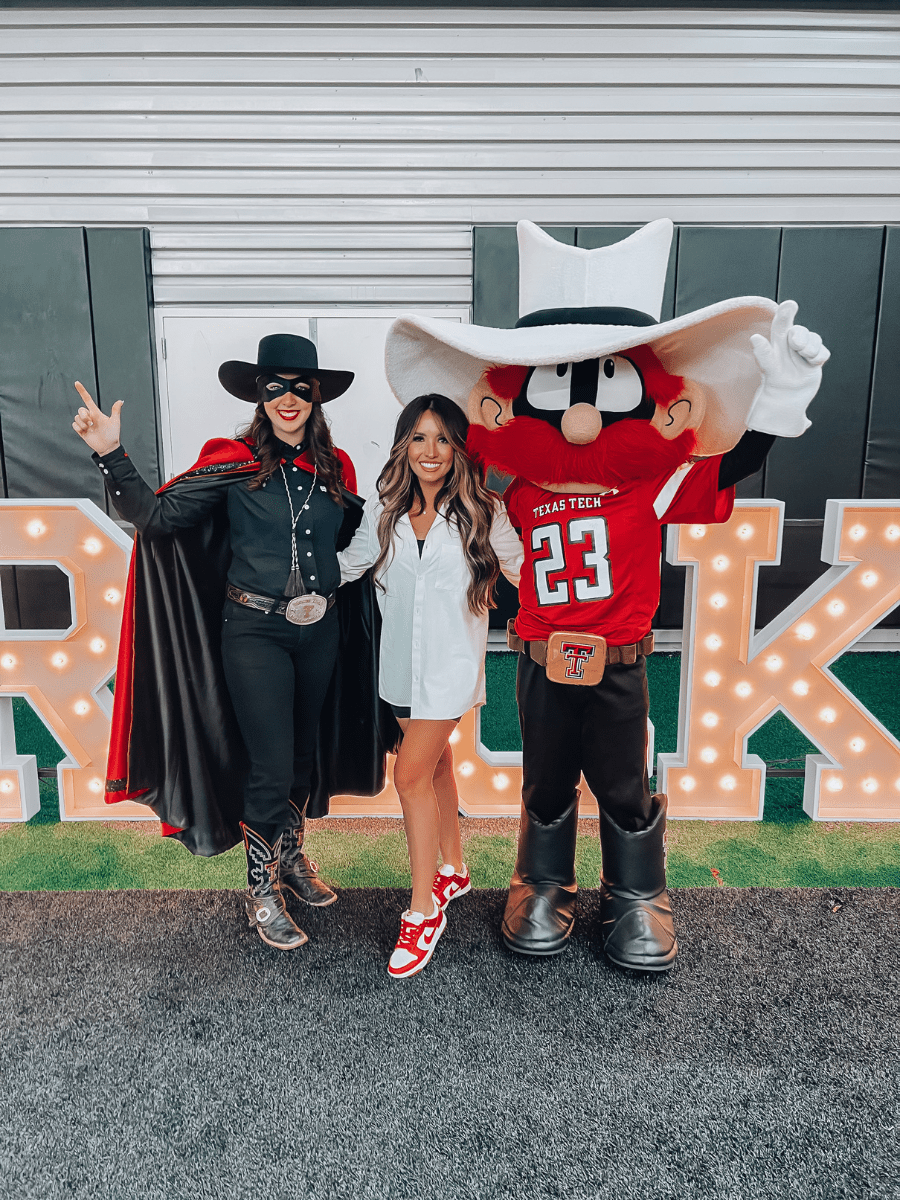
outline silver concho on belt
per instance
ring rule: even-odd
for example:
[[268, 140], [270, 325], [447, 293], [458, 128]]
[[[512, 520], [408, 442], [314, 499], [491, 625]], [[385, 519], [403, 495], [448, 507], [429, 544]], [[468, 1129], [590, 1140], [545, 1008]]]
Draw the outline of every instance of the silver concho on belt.
[[287, 604], [284, 615], [289, 622], [298, 625], [307, 625], [315, 623], [322, 619], [327, 609], [328, 602], [326, 597], [315, 594], [304, 594], [290, 599]]

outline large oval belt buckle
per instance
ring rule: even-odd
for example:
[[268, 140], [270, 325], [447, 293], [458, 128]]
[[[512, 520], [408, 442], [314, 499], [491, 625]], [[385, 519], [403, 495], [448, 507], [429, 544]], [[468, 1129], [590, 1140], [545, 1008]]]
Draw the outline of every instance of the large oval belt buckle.
[[327, 600], [324, 596], [313, 594], [308, 594], [295, 597], [288, 601], [285, 612], [286, 619], [291, 623], [298, 625], [306, 625], [318, 622], [324, 616], [327, 609]]

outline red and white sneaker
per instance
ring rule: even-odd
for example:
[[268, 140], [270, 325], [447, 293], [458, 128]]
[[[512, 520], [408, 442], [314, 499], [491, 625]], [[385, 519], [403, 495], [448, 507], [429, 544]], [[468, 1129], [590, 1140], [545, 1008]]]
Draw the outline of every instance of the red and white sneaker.
[[438, 870], [433, 881], [432, 892], [440, 908], [444, 911], [450, 901], [459, 897], [471, 891], [471, 879], [466, 866], [463, 862], [460, 873], [456, 872], [452, 865], [445, 864]]
[[423, 917], [421, 913], [404, 912], [401, 916], [399, 937], [388, 964], [388, 974], [395, 978], [402, 978], [414, 975], [423, 969], [431, 958], [438, 941], [447, 924], [446, 914], [436, 901], [433, 914], [429, 917]]

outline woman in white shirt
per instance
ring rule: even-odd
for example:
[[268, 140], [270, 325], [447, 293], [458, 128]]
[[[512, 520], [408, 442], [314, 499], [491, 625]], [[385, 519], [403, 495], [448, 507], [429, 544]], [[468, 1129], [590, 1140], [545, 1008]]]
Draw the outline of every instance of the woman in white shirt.
[[[344, 583], [373, 568], [382, 616], [379, 692], [395, 713], [404, 733], [393, 774], [403, 811], [412, 875], [411, 908], [402, 914], [400, 936], [387, 969], [394, 978], [415, 974], [427, 964], [446, 925], [445, 908], [450, 899], [471, 890], [469, 876], [462, 859], [456, 790], [449, 736], [467, 709], [485, 702], [484, 662], [494, 587], [500, 571], [517, 585], [523, 556], [521, 543], [498, 496], [484, 486], [479, 469], [465, 453], [468, 422], [456, 403], [441, 395], [426, 395], [409, 402], [398, 420], [392, 450], [350, 546], [338, 556]], [[444, 865], [437, 871], [439, 851]]]

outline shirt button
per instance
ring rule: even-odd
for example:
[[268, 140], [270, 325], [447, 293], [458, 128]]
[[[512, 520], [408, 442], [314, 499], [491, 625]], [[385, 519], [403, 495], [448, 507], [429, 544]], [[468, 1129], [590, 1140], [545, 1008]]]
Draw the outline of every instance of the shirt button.
[[417, 682], [419, 681], [419, 677], [418, 675], [414, 675], [414, 681]]
[[310, 581], [315, 580], [315, 575], [310, 575]]
[[310, 529], [306, 529], [305, 532], [308, 535], [312, 534]]
[[116, 491], [115, 494], [116, 496], [120, 496], [121, 494], [121, 492], [120, 491]]
[[413, 645], [415, 646], [413, 647], [418, 649], [420, 644], [419, 641], [414, 641]]
[[312, 552], [307, 552], [307, 557], [311, 557], [312, 556]]
[[297, 471], [298, 469], [295, 465], [293, 468], [294, 471]]

